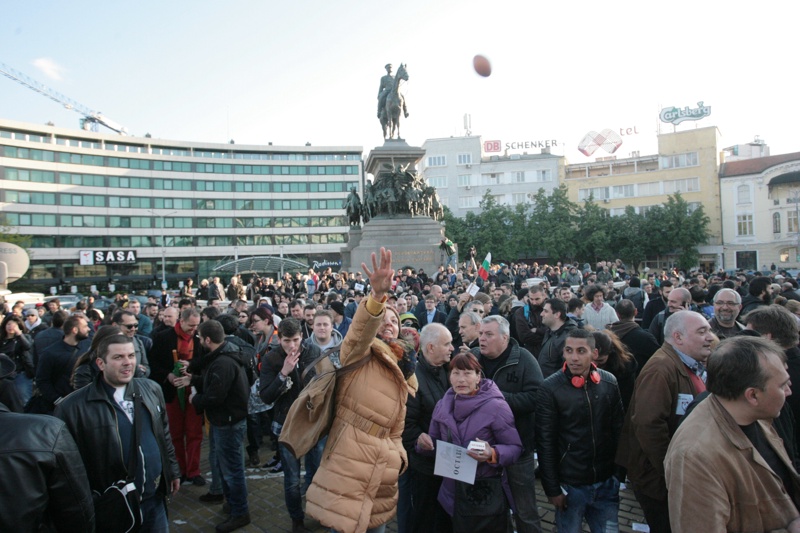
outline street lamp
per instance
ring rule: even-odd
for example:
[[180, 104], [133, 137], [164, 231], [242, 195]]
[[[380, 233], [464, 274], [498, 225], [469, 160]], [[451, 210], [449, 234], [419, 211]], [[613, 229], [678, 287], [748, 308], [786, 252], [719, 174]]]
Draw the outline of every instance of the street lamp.
[[164, 290], [167, 288], [165, 269], [166, 253], [165, 245], [164, 222], [164, 217], [177, 213], [177, 211], [172, 211], [167, 213], [159, 214], [154, 210], [147, 210], [156, 217], [160, 217], [161, 221], [161, 267], [162, 281], [161, 285]]

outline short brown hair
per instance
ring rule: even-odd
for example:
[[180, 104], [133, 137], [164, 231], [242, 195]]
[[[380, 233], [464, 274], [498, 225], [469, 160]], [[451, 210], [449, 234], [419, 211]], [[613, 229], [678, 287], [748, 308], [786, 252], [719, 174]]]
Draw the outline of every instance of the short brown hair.
[[460, 353], [453, 357], [450, 362], [448, 368], [450, 372], [457, 369], [462, 370], [473, 370], [482, 375], [482, 367], [474, 355], [470, 353]]

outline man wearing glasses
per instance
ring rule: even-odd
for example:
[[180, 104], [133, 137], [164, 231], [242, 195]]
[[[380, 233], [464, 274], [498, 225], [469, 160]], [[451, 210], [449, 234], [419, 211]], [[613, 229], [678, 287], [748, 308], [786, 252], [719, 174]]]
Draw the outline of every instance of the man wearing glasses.
[[734, 336], [746, 327], [736, 320], [742, 308], [742, 297], [738, 292], [732, 289], [721, 289], [715, 294], [713, 299], [714, 309], [714, 316], [709, 322], [712, 331], [721, 340]]
[[[200, 314], [195, 308], [186, 308], [181, 312], [180, 319], [174, 327], [156, 333], [153, 337], [153, 346], [150, 356], [152, 371], [151, 378], [162, 386], [169, 420], [169, 427], [181, 473], [181, 482], [186, 483], [192, 482], [195, 486], [202, 486], [207, 483], [200, 473], [200, 453], [202, 441], [202, 417], [188, 401], [191, 392], [192, 378], [183, 372], [174, 373], [176, 362], [180, 362], [191, 371], [194, 366], [200, 364], [202, 346], [197, 331], [200, 321]], [[199, 369], [194, 372], [198, 377], [197, 381], [202, 382]]]
[[137, 319], [137, 315], [130, 311], [118, 311], [112, 316], [111, 323], [119, 327], [124, 335], [130, 338], [133, 344], [136, 356], [136, 372], [134, 377], [150, 377], [150, 366], [148, 356], [153, 344], [151, 338], [138, 334], [139, 323]]

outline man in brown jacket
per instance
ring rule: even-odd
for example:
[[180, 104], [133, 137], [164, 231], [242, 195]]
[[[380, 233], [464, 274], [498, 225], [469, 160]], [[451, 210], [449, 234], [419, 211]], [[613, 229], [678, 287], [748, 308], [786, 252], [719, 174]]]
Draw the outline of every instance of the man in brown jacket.
[[642, 508], [652, 533], [670, 532], [667, 490], [664, 474], [664, 461], [669, 444], [688, 406], [697, 394], [705, 391], [705, 369], [703, 365], [710, 354], [714, 337], [705, 318], [701, 315], [692, 311], [680, 311], [673, 314], [667, 319], [664, 330], [665, 343], [650, 359], [639, 374], [620, 438], [616, 461], [628, 470], [628, 476], [634, 486], [634, 493]]
[[797, 506], [800, 501], [800, 477], [793, 467], [782, 441], [772, 426], [772, 420], [778, 417], [787, 396], [791, 395], [790, 380], [784, 364], [785, 354], [779, 346], [766, 339], [738, 336], [723, 341], [708, 360], [708, 391], [713, 394], [699, 403], [676, 432], [668, 449], [665, 464], [666, 479], [669, 492], [669, 511], [672, 528], [677, 532], [710, 531], [800, 531], [800, 513]]

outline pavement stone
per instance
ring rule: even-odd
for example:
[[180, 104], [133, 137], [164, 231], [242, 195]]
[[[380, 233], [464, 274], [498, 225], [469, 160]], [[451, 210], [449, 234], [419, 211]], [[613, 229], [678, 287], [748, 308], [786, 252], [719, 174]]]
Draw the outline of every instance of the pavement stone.
[[[283, 493], [283, 474], [272, 474], [267, 469], [247, 468], [247, 479], [249, 504], [252, 523], [238, 531], [245, 533], [287, 533], [291, 531], [291, 522], [285, 508]], [[169, 506], [169, 518], [171, 530], [177, 533], [197, 532], [202, 533], [214, 533], [215, 525], [225, 520], [221, 504], [204, 504], [197, 499], [208, 491], [209, 484], [199, 487], [189, 484], [182, 486], [178, 494], [173, 497]], [[644, 523], [643, 513], [631, 490], [625, 487], [620, 493], [620, 532], [632, 532], [633, 522]], [[555, 532], [555, 512], [542, 491], [541, 485], [537, 480], [536, 489], [544, 532]], [[201, 454], [201, 469], [205, 478], [210, 482], [211, 476], [209, 467], [207, 442], [204, 442]], [[312, 519], [307, 518], [305, 524], [309, 532], [324, 533], [328, 530]], [[393, 519], [387, 526], [387, 533], [397, 533], [397, 522]], [[265, 463], [271, 456], [265, 458], [265, 451], [262, 447], [262, 459]], [[589, 532], [588, 527], [584, 527], [584, 531]]]

